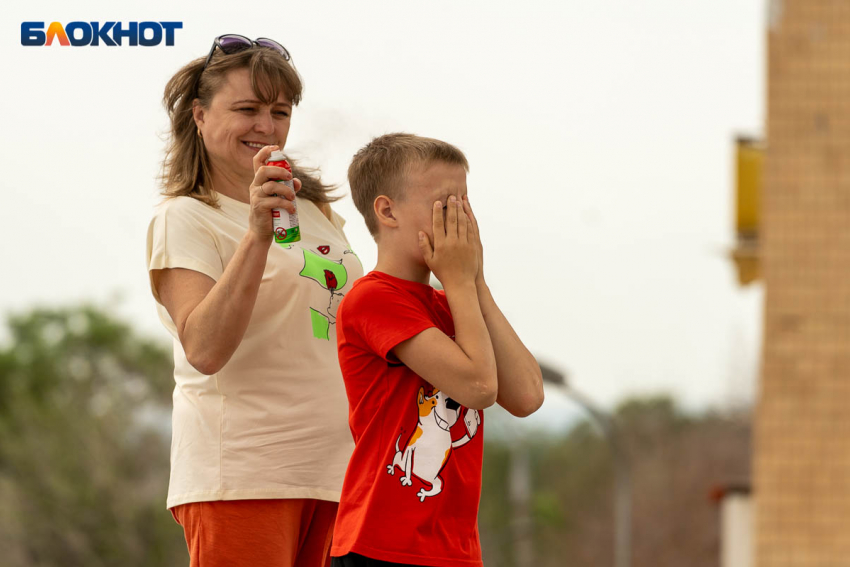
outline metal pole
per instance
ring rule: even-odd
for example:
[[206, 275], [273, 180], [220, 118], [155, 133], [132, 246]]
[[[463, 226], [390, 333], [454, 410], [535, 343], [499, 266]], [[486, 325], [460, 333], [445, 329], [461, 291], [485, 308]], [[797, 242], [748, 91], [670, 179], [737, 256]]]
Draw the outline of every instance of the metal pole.
[[561, 386], [566, 394], [584, 408], [602, 430], [610, 446], [614, 463], [615, 485], [614, 503], [615, 525], [615, 552], [614, 563], [615, 567], [631, 567], [631, 488], [630, 469], [627, 456], [619, 440], [619, 436], [614, 422], [607, 413], [599, 409], [585, 396], [568, 385], [565, 380], [561, 381]]
[[533, 532], [533, 524], [530, 509], [530, 504], [532, 488], [531, 483], [530, 457], [527, 442], [524, 435], [512, 440], [509, 479], [509, 493], [513, 516], [510, 527], [514, 546], [515, 567], [533, 567], [534, 563]]

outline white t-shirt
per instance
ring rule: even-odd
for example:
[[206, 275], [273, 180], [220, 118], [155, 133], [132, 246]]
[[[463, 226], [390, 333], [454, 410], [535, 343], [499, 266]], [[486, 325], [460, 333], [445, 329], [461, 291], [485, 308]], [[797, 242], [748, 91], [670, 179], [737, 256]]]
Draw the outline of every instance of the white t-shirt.
[[[174, 324], [152, 285], [160, 319], [173, 337], [176, 385], [173, 396], [171, 468], [167, 507], [199, 501], [284, 498], [307, 498], [338, 501], [346, 466], [354, 445], [348, 425], [348, 404], [338, 362], [335, 321], [340, 300], [363, 273], [362, 265], [350, 248], [342, 229], [345, 220], [335, 213], [331, 222], [314, 203], [298, 198], [297, 203], [302, 241], [287, 246], [272, 242], [255, 306], [244, 338], [227, 364], [216, 375], [203, 375], [188, 363]], [[167, 199], [159, 205], [149, 228], [147, 240], [147, 269], [188, 268], [218, 280], [248, 229], [249, 205], [219, 194], [220, 210], [187, 196]]]

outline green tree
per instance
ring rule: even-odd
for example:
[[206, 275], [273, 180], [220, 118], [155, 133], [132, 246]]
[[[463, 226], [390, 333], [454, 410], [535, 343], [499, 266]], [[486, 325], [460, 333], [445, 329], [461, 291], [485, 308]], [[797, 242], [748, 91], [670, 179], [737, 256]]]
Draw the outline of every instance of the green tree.
[[188, 559], [181, 531], [165, 509], [169, 465], [170, 395], [173, 388], [171, 352], [158, 343], [138, 336], [131, 328], [99, 307], [87, 306], [36, 310], [8, 318], [11, 341], [0, 352], [0, 534], [1, 563], [10, 567], [179, 565]]

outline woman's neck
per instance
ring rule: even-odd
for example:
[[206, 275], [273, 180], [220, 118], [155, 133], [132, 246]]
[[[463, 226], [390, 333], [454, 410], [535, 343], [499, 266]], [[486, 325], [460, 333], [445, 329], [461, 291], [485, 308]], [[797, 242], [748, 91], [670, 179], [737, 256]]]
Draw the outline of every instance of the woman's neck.
[[241, 202], [246, 203], [250, 203], [249, 192], [250, 185], [253, 179], [244, 177], [232, 171], [218, 168], [211, 164], [210, 176], [211, 176], [212, 187], [216, 192]]

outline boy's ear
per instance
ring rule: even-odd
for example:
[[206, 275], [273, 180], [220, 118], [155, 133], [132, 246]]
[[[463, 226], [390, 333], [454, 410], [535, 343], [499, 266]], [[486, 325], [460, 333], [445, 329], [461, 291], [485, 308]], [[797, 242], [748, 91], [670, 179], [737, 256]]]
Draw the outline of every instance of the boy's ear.
[[375, 200], [373, 204], [374, 213], [379, 224], [387, 227], [396, 228], [398, 227], [398, 221], [395, 216], [394, 211], [395, 204], [392, 199], [384, 195], [380, 195]]

